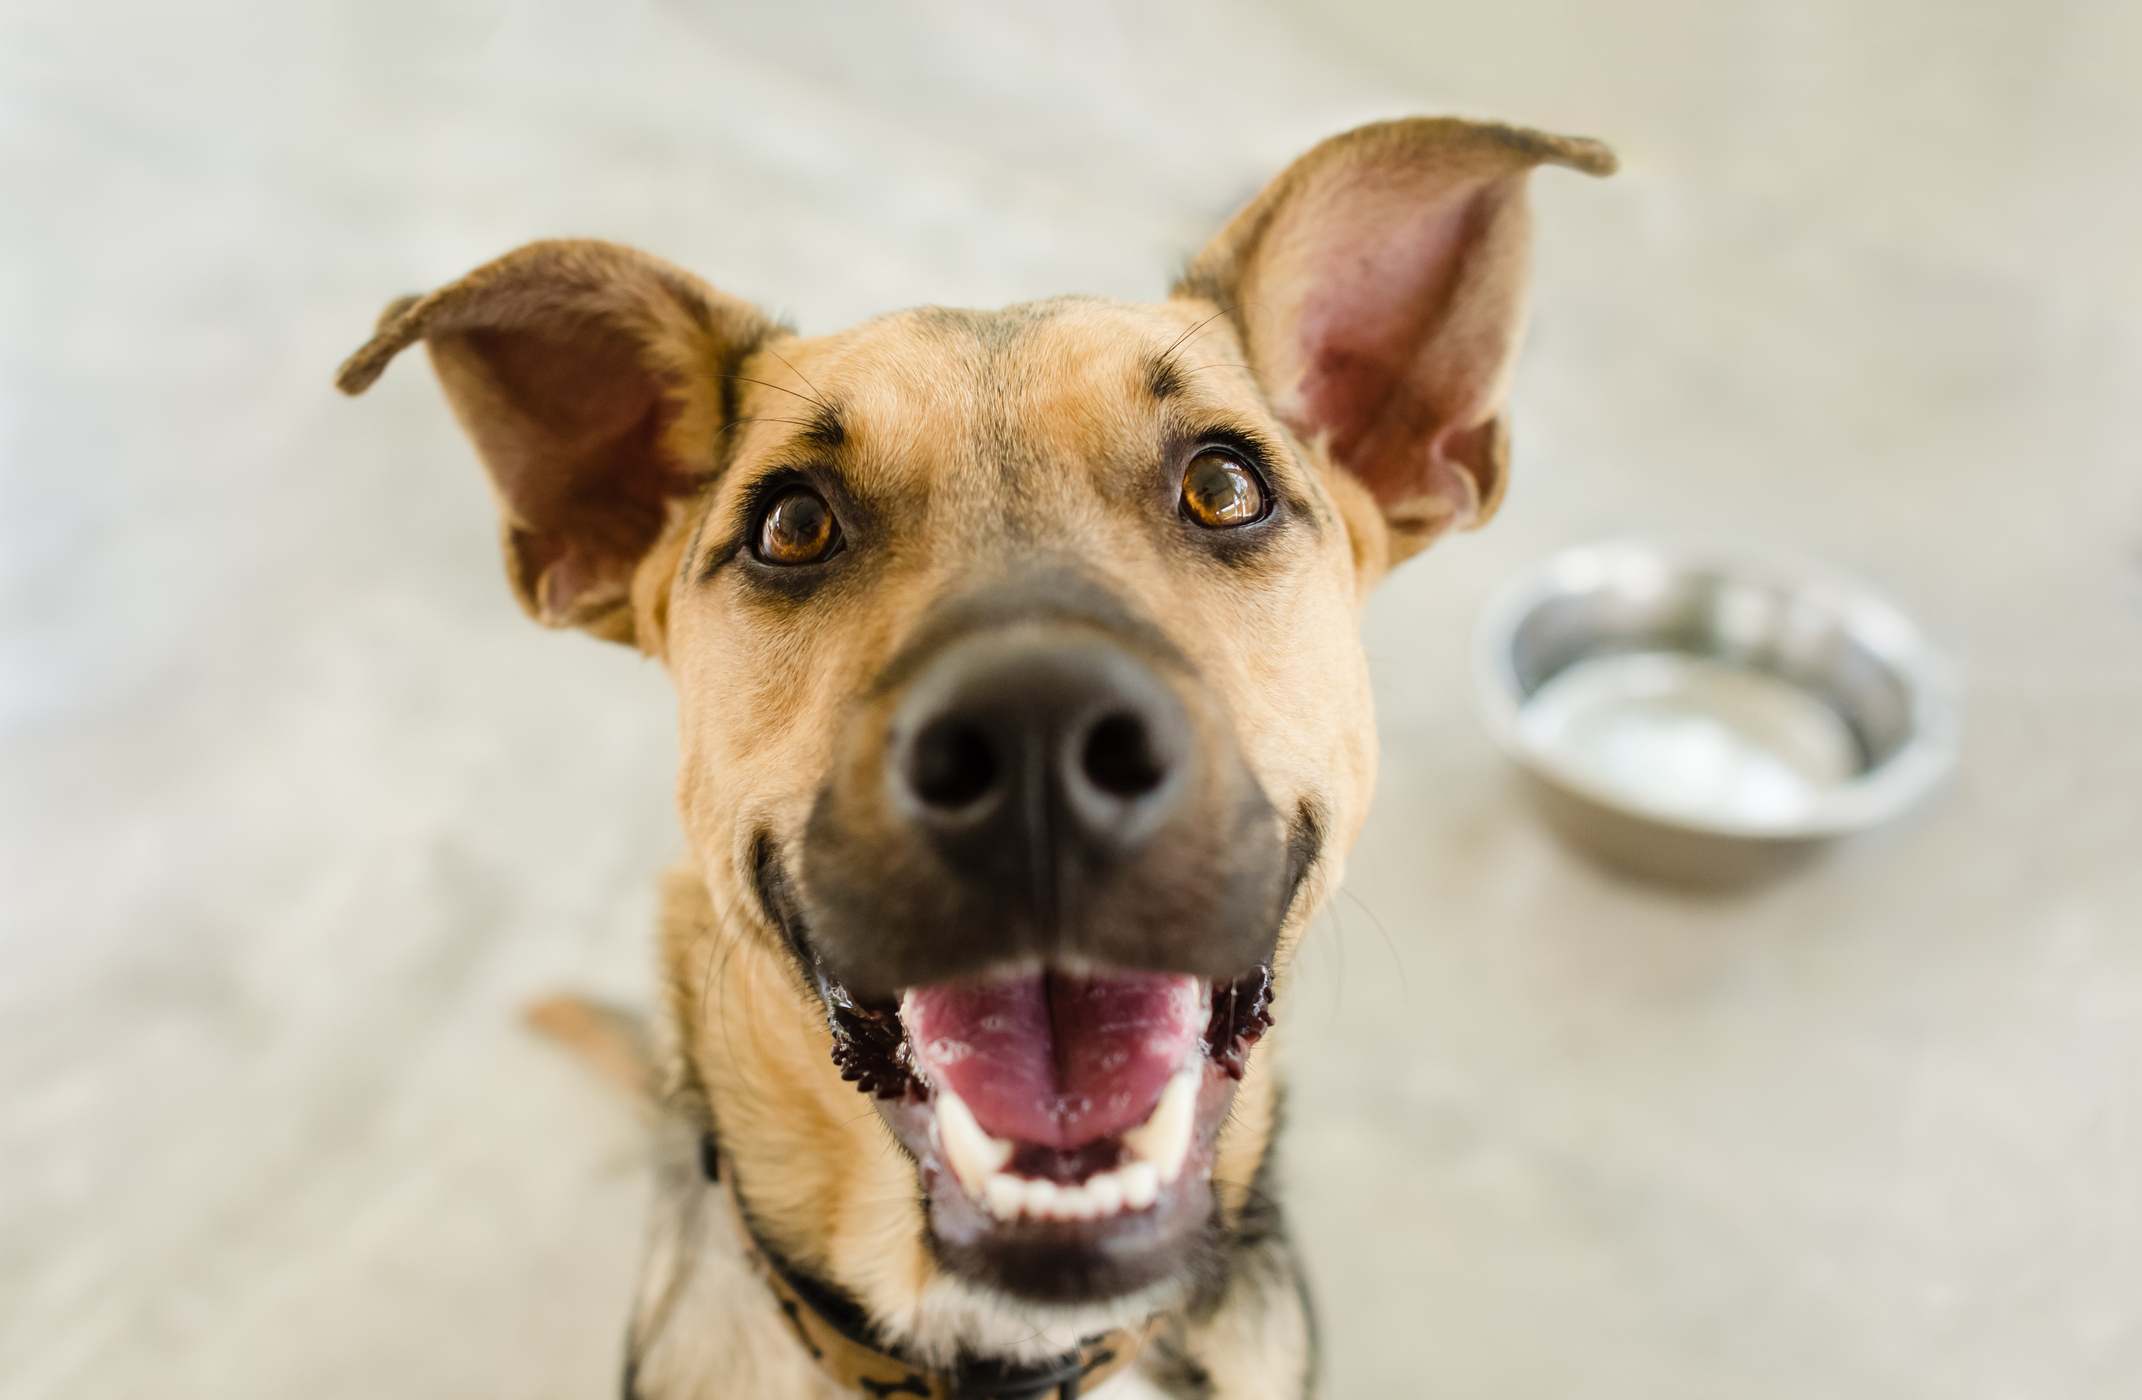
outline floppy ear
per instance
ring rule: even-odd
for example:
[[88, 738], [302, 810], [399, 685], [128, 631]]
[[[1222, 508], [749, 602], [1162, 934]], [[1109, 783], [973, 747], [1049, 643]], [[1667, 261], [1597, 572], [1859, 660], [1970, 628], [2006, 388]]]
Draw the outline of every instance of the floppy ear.
[[1505, 483], [1508, 433], [1503, 403], [1521, 335], [1527, 274], [1526, 176], [1539, 162], [1561, 163], [1598, 176], [1613, 172], [1617, 160], [1601, 143], [1449, 118], [1418, 118], [1364, 126], [1321, 143], [1271, 183], [1201, 252], [1176, 288], [1176, 295], [1207, 298], [1229, 313], [1281, 418], [1304, 439], [1323, 437], [1327, 453], [1373, 495], [1390, 530], [1389, 562], [1404, 559], [1447, 529], [1482, 525], [1498, 505]]
[[383, 315], [377, 335], [342, 366], [336, 383], [347, 394], [363, 393], [397, 353], [422, 338], [454, 412], [484, 461], [500, 507], [508, 577], [523, 608], [546, 626], [578, 626], [607, 639], [659, 649], [659, 637], [636, 637], [633, 579], [679, 503], [692, 499], [712, 466], [713, 441], [725, 415], [727, 378], [773, 328], [762, 314], [660, 260], [618, 245], [574, 239], [530, 244], [429, 295], [397, 302]]

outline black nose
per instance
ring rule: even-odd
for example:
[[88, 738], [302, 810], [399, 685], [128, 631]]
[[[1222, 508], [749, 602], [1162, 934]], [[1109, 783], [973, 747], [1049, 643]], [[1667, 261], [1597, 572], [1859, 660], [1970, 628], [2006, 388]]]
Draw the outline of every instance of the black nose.
[[954, 872], [972, 879], [1018, 883], [1040, 897], [1066, 878], [1098, 873], [1140, 849], [1162, 827], [1183, 790], [1192, 753], [1187, 715], [1176, 693], [1144, 663], [1113, 642], [1076, 632], [1022, 629], [968, 638], [945, 651], [919, 674], [895, 712], [886, 775], [895, 811], [925, 833]]

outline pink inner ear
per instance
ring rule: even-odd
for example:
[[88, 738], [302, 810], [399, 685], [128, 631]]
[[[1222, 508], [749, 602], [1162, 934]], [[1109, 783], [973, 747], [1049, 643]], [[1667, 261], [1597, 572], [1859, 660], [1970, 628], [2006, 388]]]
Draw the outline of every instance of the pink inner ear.
[[1503, 193], [1498, 183], [1473, 182], [1425, 199], [1405, 189], [1364, 190], [1341, 195], [1342, 208], [1321, 218], [1318, 239], [1304, 272], [1308, 288], [1297, 330], [1305, 369], [1299, 388], [1304, 431], [1329, 430], [1330, 451], [1387, 507], [1429, 495], [1444, 496], [1460, 520], [1471, 514], [1490, 486], [1465, 472], [1460, 439], [1486, 422], [1511, 332], [1501, 315], [1477, 315], [1465, 295]]
[[658, 381], [641, 366], [636, 347], [625, 335], [586, 323], [567, 332], [478, 330], [462, 333], [466, 349], [484, 364], [507, 409], [473, 425], [505, 503], [522, 526], [514, 531], [518, 573], [544, 612], [561, 618], [594, 593], [628, 588], [633, 568], [661, 532], [667, 497], [689, 489], [690, 481], [662, 453], [662, 434], [671, 410]]

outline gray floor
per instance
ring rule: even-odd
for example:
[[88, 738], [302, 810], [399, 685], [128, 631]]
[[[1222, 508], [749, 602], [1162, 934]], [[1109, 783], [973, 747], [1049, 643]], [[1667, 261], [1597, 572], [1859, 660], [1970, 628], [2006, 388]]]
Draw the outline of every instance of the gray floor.
[[[986, 305], [1073, 289], [1149, 297], [1235, 202], [1312, 139], [1373, 115], [1460, 108], [1611, 138], [1628, 159], [1613, 182], [1542, 176], [1536, 330], [1518, 383], [1517, 485], [1500, 521], [1406, 569], [1367, 620], [1387, 744], [1380, 805], [1290, 1011], [1293, 1197], [1322, 1295], [1332, 1394], [1463, 1397], [2114, 1397], [2142, 1393], [2142, 87], [2142, 10], [2129, 3], [1479, 3], [1472, 14], [1373, 0], [1322, 5], [852, 6], [21, 3], [0, 12], [0, 1394], [15, 1397], [592, 1396], [610, 1393], [642, 1199], [640, 1139], [626, 1111], [512, 1020], [518, 1003], [554, 986], [644, 992], [653, 872], [676, 853], [667, 683], [628, 653], [525, 625], [505, 593], [481, 481], [419, 365], [351, 404], [326, 382], [388, 295], [433, 285], [531, 236], [577, 232], [637, 242], [820, 330], [917, 300]], [[1962, 775], [1940, 804], [1896, 838], [1754, 898], [1708, 902], [1615, 881], [1534, 826], [1466, 708], [1463, 635], [1477, 601], [1504, 573], [1564, 542], [1653, 529], [1719, 531], [1823, 554], [1889, 587], [1962, 659], [1973, 705]]]

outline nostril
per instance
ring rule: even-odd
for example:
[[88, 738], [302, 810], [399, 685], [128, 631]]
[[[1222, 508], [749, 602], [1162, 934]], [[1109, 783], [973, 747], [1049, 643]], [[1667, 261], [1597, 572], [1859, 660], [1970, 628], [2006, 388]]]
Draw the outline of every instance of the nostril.
[[909, 785], [917, 797], [927, 805], [949, 810], [967, 807], [988, 793], [996, 781], [998, 765], [989, 745], [979, 731], [959, 721], [947, 720], [928, 725], [917, 737], [909, 760]]
[[1125, 800], [1141, 797], [1158, 787], [1166, 775], [1165, 765], [1155, 753], [1147, 724], [1135, 714], [1117, 713], [1102, 718], [1089, 733], [1082, 757], [1081, 767], [1089, 781], [1103, 792]]

